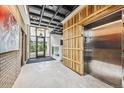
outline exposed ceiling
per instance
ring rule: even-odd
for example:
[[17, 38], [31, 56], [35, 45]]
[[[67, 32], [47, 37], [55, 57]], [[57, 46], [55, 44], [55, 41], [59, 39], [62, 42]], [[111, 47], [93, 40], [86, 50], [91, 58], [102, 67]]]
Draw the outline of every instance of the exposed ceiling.
[[61, 22], [76, 8], [79, 6], [77, 5], [28, 5], [28, 9], [30, 22], [31, 25], [41, 26], [51, 28], [54, 30], [50, 33], [57, 34], [61, 34], [62, 32], [62, 30], [63, 26]]

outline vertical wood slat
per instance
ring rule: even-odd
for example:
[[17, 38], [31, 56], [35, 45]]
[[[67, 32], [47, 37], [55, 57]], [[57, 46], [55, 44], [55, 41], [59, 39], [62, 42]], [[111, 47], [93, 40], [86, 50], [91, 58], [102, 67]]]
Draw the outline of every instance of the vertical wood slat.
[[[79, 56], [81, 56], [81, 50], [82, 52], [80, 44], [82, 42], [81, 38], [81, 34], [79, 28], [79, 26], [77, 25], [75, 25], [73, 26], [66, 31], [64, 33], [64, 55], [63, 60], [65, 61], [62, 63], [76, 72], [80, 74], [84, 74], [82, 73], [83, 67], [82, 69], [83, 65], [82, 67], [83, 64], [79, 64], [82, 62], [80, 62], [81, 60]], [[69, 23], [68, 27], [69, 26], [70, 26], [74, 24], [79, 21], [79, 14], [76, 15], [71, 19], [68, 21]], [[70, 23], [71, 22], [73, 23]]]

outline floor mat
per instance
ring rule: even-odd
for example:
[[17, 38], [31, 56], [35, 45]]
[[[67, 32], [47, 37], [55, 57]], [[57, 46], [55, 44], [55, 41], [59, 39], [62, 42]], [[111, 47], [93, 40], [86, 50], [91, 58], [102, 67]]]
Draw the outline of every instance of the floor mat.
[[48, 61], [55, 60], [55, 59], [49, 56], [41, 58], [37, 58], [29, 59], [27, 62], [27, 64], [36, 63]]

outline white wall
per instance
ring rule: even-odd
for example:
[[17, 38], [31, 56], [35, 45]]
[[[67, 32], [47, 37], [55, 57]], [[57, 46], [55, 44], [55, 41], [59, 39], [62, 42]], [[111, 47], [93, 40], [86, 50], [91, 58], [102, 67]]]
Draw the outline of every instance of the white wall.
[[50, 38], [46, 38], [47, 45], [46, 56], [50, 56]]
[[[62, 59], [62, 46], [60, 44], [60, 40], [62, 39], [62, 35], [51, 34], [51, 56], [57, 60], [61, 61]], [[55, 46], [59, 47], [59, 56], [53, 55], [52, 54], [52, 46], [57, 47]]]

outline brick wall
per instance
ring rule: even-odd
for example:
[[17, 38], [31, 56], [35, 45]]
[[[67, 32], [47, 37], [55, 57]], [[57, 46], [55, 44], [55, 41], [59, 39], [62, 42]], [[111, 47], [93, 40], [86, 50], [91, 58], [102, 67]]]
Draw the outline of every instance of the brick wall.
[[19, 51], [15, 51], [11, 52], [0, 54], [0, 87], [9, 88], [13, 86], [11, 85], [13, 85], [15, 81], [18, 76], [19, 73], [21, 69], [21, 65]]
[[[12, 87], [15, 81], [18, 76], [21, 69], [21, 65], [22, 49], [22, 43], [23, 37], [20, 35], [22, 35], [21, 32], [22, 34], [21, 30], [18, 31], [20, 31], [20, 32], [19, 47], [20, 45], [19, 51], [14, 51], [0, 54], [0, 88], [8, 88]], [[20, 13], [19, 9], [18, 9], [17, 5], [9, 5], [6, 7], [8, 7], [13, 15], [14, 15], [17, 22], [20, 28], [21, 29], [26, 33], [27, 33], [27, 26], [24, 22]], [[23, 62], [23, 65], [25, 62], [27, 61]]]

